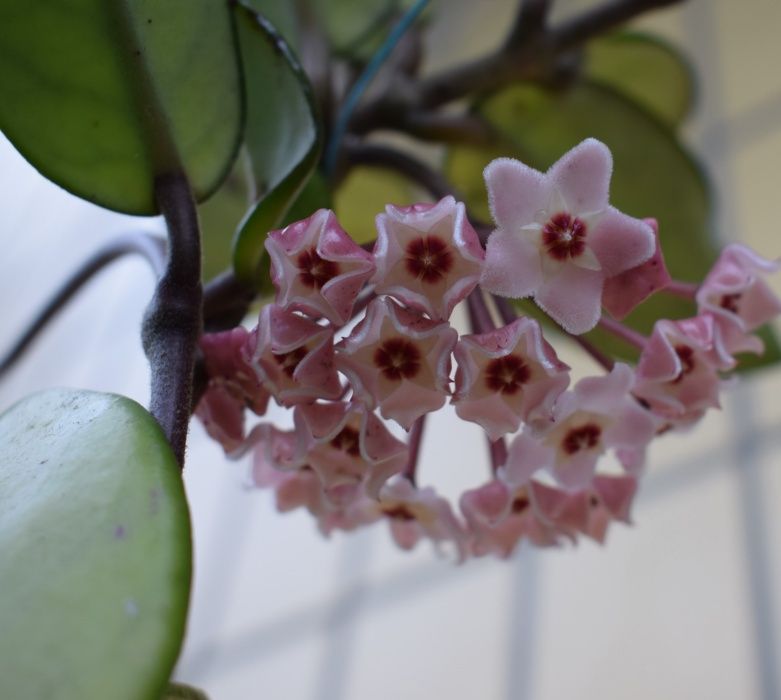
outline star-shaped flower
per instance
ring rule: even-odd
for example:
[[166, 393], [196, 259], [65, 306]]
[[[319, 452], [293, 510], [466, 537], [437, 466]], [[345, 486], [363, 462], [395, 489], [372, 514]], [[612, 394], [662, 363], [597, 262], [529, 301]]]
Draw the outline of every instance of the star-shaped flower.
[[712, 314], [721, 332], [721, 336], [728, 351], [732, 353], [743, 352], [762, 353], [763, 344], [759, 336], [749, 334], [781, 313], [781, 302], [761, 276], [777, 272], [781, 267], [780, 261], [766, 260], [745, 245], [731, 244], [725, 248], [698, 290], [697, 299], [700, 312]]
[[338, 327], [350, 320], [356, 297], [375, 270], [372, 256], [355, 243], [341, 227], [332, 211], [321, 209], [306, 219], [292, 224], [281, 230], [270, 232], [265, 244], [271, 258], [271, 278], [277, 290], [277, 303], [286, 309], [299, 310], [313, 316], [326, 318]]
[[657, 422], [649, 411], [640, 406], [630, 393], [634, 383], [634, 374], [628, 366], [617, 362], [610, 374], [602, 377], [588, 377], [579, 381], [571, 392], [564, 393], [557, 403], [554, 426], [542, 437], [542, 442], [552, 450], [551, 471], [559, 484], [571, 491], [583, 489], [591, 483], [599, 457], [609, 449], [613, 449], [620, 459], [630, 454], [631, 460], [622, 461], [625, 468], [636, 472], [643, 465], [640, 456], [656, 432]]
[[733, 359], [724, 347], [718, 325], [712, 315], [704, 314], [699, 316], [679, 321], [662, 320], [657, 321], [642, 353], [636, 371], [637, 378], [633, 393], [647, 403], [653, 412], [679, 426], [686, 426], [699, 419], [709, 407], [719, 407], [719, 393], [721, 382], [718, 371], [733, 366]]
[[483, 334], [461, 336], [454, 353], [458, 365], [455, 393], [452, 401], [460, 418], [481, 424], [492, 441], [509, 432], [516, 432], [522, 421], [549, 420], [554, 401], [566, 388], [569, 382], [568, 367], [557, 359], [554, 349], [544, 340], [538, 322], [527, 318], [520, 318], [506, 326]]
[[405, 304], [427, 314], [434, 319], [447, 320], [456, 304], [467, 296], [476, 286], [480, 277], [484, 252], [477, 235], [466, 217], [464, 205], [448, 195], [436, 204], [421, 203], [406, 207], [386, 206], [386, 213], [377, 216], [376, 223], [378, 234], [374, 252], [377, 269], [374, 280], [376, 293], [390, 294]]
[[256, 344], [252, 358], [257, 375], [279, 403], [289, 406], [319, 398], [333, 400], [339, 398], [343, 391], [334, 363], [333, 329], [319, 325], [315, 321], [270, 303], [262, 309], [256, 332]]
[[638, 266], [654, 254], [654, 233], [647, 223], [623, 214], [608, 204], [609, 181], [612, 169], [612, 157], [607, 147], [596, 139], [587, 139], [567, 153], [544, 174], [515, 160], [504, 158], [495, 160], [486, 167], [485, 175], [491, 211], [497, 227], [488, 240], [481, 284], [488, 292], [515, 298], [533, 296], [537, 304], [570, 333], [581, 334], [593, 328], [599, 319], [604, 280]]
[[446, 323], [432, 321], [413, 311], [402, 307], [386, 297], [373, 300], [367, 308], [366, 316], [350, 335], [337, 346], [337, 366], [348, 378], [357, 397], [372, 406], [379, 406], [382, 417], [395, 420], [407, 430], [419, 416], [443, 407], [449, 392], [450, 357], [457, 340], [457, 332]]

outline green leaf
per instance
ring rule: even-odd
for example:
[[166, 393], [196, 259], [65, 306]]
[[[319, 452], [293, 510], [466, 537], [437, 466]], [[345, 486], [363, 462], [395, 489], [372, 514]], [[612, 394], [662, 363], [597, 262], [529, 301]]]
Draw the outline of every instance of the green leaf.
[[400, 8], [402, 4], [399, 0], [316, 0], [316, 8], [334, 49], [339, 53], [350, 54], [358, 51], [366, 58], [366, 52], [359, 49], [381, 36], [389, 21]]
[[201, 231], [202, 265], [202, 278], [208, 280], [230, 267], [232, 260], [232, 241], [235, 230], [246, 214], [250, 206], [250, 184], [248, 180], [246, 159], [240, 154], [230, 174], [214, 195], [197, 207]]
[[202, 691], [191, 686], [179, 683], [171, 683], [168, 688], [167, 691], [162, 700], [208, 700], [207, 695]]
[[[611, 184], [611, 202], [622, 211], [637, 217], [655, 217], [659, 223], [660, 236], [668, 268], [675, 279], [698, 281], [702, 279], [716, 258], [716, 249], [709, 230], [711, 209], [709, 189], [700, 168], [665, 125], [633, 101], [603, 85], [585, 81], [564, 92], [551, 92], [530, 85], [516, 86], [486, 99], [475, 108], [501, 133], [502, 143], [489, 149], [458, 147], [450, 150], [446, 170], [455, 187], [463, 193], [472, 212], [486, 219], [490, 219], [482, 173], [488, 162], [499, 155], [514, 157], [543, 171], [568, 150], [591, 135], [606, 143], [613, 153], [614, 169]], [[693, 304], [672, 295], [658, 293], [632, 312], [624, 322], [647, 335], [658, 318], [687, 318], [697, 312]], [[636, 359], [638, 351], [597, 328], [586, 336], [606, 353], [626, 359]], [[770, 342], [767, 355], [756, 361], [760, 364], [768, 364], [779, 360], [776, 343]]]
[[54, 390], [28, 397], [0, 416], [0, 568], [0, 697], [71, 700], [159, 698], [163, 693], [180, 648], [188, 603], [191, 568], [190, 526], [186, 500], [177, 463], [158, 424], [142, 407], [125, 397], [72, 390]]
[[386, 203], [405, 206], [417, 201], [415, 189], [405, 178], [392, 171], [364, 166], [359, 166], [352, 169], [334, 195], [335, 212], [340, 223], [355, 241], [361, 244], [373, 241], [376, 237], [375, 219], [377, 215], [384, 212]]
[[248, 117], [246, 139], [259, 200], [240, 225], [234, 238], [233, 263], [235, 274], [242, 281], [261, 287], [268, 282], [259, 272], [265, 252], [264, 243], [268, 231], [278, 227], [306, 183], [318, 161], [322, 145], [322, 133], [308, 80], [284, 40], [266, 20], [247, 7], [237, 3], [235, 7], [241, 53], [244, 67]]
[[589, 43], [585, 51], [585, 72], [591, 79], [605, 84], [635, 101], [671, 126], [678, 126], [688, 114], [694, 102], [695, 86], [694, 73], [689, 63], [676, 47], [655, 36], [629, 32], [622, 32], [599, 38]]
[[230, 169], [240, 140], [243, 114], [238, 64], [228, 4], [209, 0], [190, 0], [187, 4], [149, 0], [71, 0], [64, 2], [3, 3], [0, 18], [0, 127], [21, 153], [45, 176], [78, 196], [111, 209], [132, 214], [157, 214], [153, 186], [156, 176], [184, 171], [198, 200], [206, 199], [219, 185]]

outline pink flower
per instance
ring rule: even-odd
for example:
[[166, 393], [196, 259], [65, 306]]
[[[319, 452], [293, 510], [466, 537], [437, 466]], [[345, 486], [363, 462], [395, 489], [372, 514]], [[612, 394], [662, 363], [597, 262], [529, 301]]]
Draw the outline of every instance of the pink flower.
[[745, 352], [762, 353], [763, 345], [761, 338], [748, 334], [781, 313], [781, 302], [760, 275], [776, 272], [781, 268], [779, 261], [766, 260], [744, 245], [732, 244], [726, 247], [698, 290], [696, 297], [700, 313], [711, 313], [719, 327], [725, 346], [730, 353]]
[[568, 367], [557, 359], [554, 349], [544, 340], [538, 322], [527, 318], [520, 318], [506, 326], [483, 334], [462, 336], [453, 352], [458, 364], [455, 393], [452, 401], [460, 418], [480, 424], [493, 442], [506, 433], [517, 431], [522, 421], [549, 420], [554, 401], [566, 388], [569, 382]]
[[347, 338], [337, 347], [337, 366], [349, 379], [357, 397], [372, 406], [378, 406], [383, 417], [395, 420], [407, 430], [420, 415], [439, 409], [445, 403], [449, 390], [450, 356], [457, 340], [457, 332], [446, 323], [435, 322], [400, 306], [388, 298], [379, 298], [372, 301], [367, 309], [366, 316]]
[[244, 403], [236, 398], [223, 381], [217, 379], [210, 381], [196, 408], [195, 415], [199, 418], [210, 437], [218, 442], [223, 448], [227, 455], [240, 448], [244, 439]]
[[636, 371], [637, 379], [634, 394], [646, 402], [653, 412], [680, 425], [685, 425], [698, 420], [708, 408], [719, 407], [719, 390], [721, 385], [718, 370], [730, 367], [734, 362], [723, 346], [718, 326], [712, 315], [706, 314], [681, 321], [660, 320], [656, 323], [639, 360]]
[[463, 561], [467, 554], [467, 536], [465, 530], [454, 514], [447, 500], [437, 496], [432, 487], [417, 488], [406, 477], [396, 477], [385, 485], [381, 491], [378, 508], [388, 520], [393, 538], [401, 549], [412, 549], [422, 538], [427, 537], [439, 546], [446, 545], [453, 546], [459, 562]]
[[376, 292], [391, 295], [405, 304], [427, 314], [434, 319], [447, 320], [456, 304], [465, 298], [479, 282], [484, 252], [476, 233], [466, 218], [464, 205], [448, 195], [436, 204], [417, 204], [407, 207], [386, 206], [386, 212], [375, 217], [378, 235], [374, 250], [377, 269], [374, 279]]
[[537, 304], [570, 333], [583, 333], [594, 327], [599, 319], [604, 280], [636, 267], [654, 254], [654, 234], [649, 224], [624, 214], [608, 205], [608, 191], [613, 158], [605, 145], [594, 139], [587, 139], [567, 153], [544, 174], [512, 159], [496, 159], [486, 167], [485, 176], [491, 209], [497, 228], [488, 239], [481, 286], [491, 293], [516, 298], [533, 295]]
[[340, 226], [332, 211], [321, 209], [306, 219], [289, 225], [285, 229], [270, 232], [265, 245], [271, 257], [271, 279], [277, 289], [277, 303], [285, 309], [298, 310], [317, 317], [322, 316], [337, 326], [344, 325], [351, 317], [354, 301], [365, 283], [375, 272], [371, 255], [356, 244]]
[[231, 453], [240, 448], [244, 438], [244, 408], [249, 408], [259, 416], [265, 413], [269, 397], [268, 391], [262, 386], [249, 362], [252, 340], [248, 331], [241, 326], [228, 331], [203, 335], [199, 342], [203, 355], [206, 372], [209, 378], [206, 390], [198, 403], [195, 412], [210, 436], [221, 444], [226, 453]]
[[475, 556], [484, 556], [488, 554], [495, 554], [503, 558], [509, 557], [523, 539], [527, 539], [539, 547], [556, 546], [559, 541], [559, 534], [548, 524], [541, 519], [530, 497], [530, 484], [513, 488], [501, 479], [495, 479], [480, 487], [463, 493], [460, 500], [460, 507], [468, 526], [470, 551]]
[[611, 373], [602, 377], [587, 377], [577, 383], [573, 391], [563, 394], [556, 406], [555, 425], [544, 435], [542, 442], [553, 451], [551, 471], [559, 484], [570, 490], [579, 490], [591, 484], [598, 458], [609, 449], [614, 449], [619, 459], [629, 454], [632, 460], [623, 460], [624, 467], [637, 472], [643, 461], [638, 457], [656, 432], [657, 422], [648, 411], [641, 407], [630, 393], [634, 379], [633, 371], [625, 364], [617, 363]]
[[653, 255], [643, 263], [626, 271], [605, 280], [602, 295], [602, 306], [615, 318], [622, 321], [633, 309], [658, 290], [662, 289], [670, 283], [671, 279], [664, 260], [658, 233], [658, 224], [656, 220], [648, 218], [644, 220], [651, 228], [654, 234], [655, 247]]
[[269, 393], [261, 384], [251, 364], [251, 357], [254, 346], [254, 336], [241, 325], [228, 331], [206, 334], [199, 339], [199, 345], [203, 355], [205, 368], [210, 380], [218, 380], [229, 394], [258, 415], [263, 415], [267, 408]]
[[363, 489], [371, 498], [376, 498], [383, 484], [392, 476], [405, 468], [408, 458], [407, 445], [393, 437], [382, 422], [361, 403], [340, 403], [327, 404], [313, 403], [296, 406], [294, 417], [297, 435], [304, 453], [301, 459], [317, 473], [328, 498], [333, 503], [345, 503], [353, 500]]
[[258, 376], [279, 402], [285, 406], [317, 399], [338, 399], [343, 391], [334, 363], [333, 329], [318, 324], [312, 320], [281, 308], [273, 303], [262, 308], [256, 332], [256, 345], [251, 359]]

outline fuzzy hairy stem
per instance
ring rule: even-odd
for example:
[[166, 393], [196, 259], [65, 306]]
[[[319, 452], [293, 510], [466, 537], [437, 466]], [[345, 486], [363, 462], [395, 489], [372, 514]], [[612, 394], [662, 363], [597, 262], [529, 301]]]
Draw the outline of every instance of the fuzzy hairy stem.
[[0, 376], [7, 372], [21, 357], [47, 325], [90, 280], [112, 262], [129, 254], [137, 254], [143, 257], [150, 265], [157, 278], [162, 274], [164, 266], [165, 250], [165, 242], [156, 236], [146, 233], [123, 235], [101, 247], [76, 270], [52, 296], [16, 342], [0, 362]]
[[145, 315], [142, 331], [143, 346], [151, 366], [151, 388], [150, 411], [160, 424], [179, 463], [183, 467], [187, 433], [192, 403], [193, 377], [198, 341], [202, 325], [202, 297], [200, 259], [200, 235], [195, 205], [189, 185], [184, 175], [178, 173], [158, 177], [154, 185], [158, 206], [166, 221], [169, 235], [169, 255], [165, 271], [161, 278]]

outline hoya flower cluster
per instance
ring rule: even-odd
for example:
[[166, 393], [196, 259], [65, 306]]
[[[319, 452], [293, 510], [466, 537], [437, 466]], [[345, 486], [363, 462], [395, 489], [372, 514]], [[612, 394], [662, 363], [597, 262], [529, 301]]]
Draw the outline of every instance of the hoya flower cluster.
[[[262, 310], [256, 327], [204, 336], [201, 344], [210, 383], [196, 410], [209, 432], [232, 456], [252, 451], [254, 483], [275, 490], [279, 510], [307, 508], [325, 534], [385, 519], [399, 545], [408, 549], [423, 537], [453, 548], [459, 559], [488, 554], [509, 555], [523, 539], [545, 547], [585, 535], [602, 542], [612, 521], [627, 522], [650, 441], [659, 434], [690, 425], [717, 404], [723, 373], [735, 367], [735, 352], [761, 352], [762, 344], [752, 332], [781, 311], [781, 305], [761, 277], [779, 268], [741, 245], [728, 246], [696, 292], [697, 316], [681, 320], [659, 320], [648, 339], [631, 332], [642, 353], [636, 367], [602, 358], [606, 373], [573, 382], [536, 320], [516, 315], [507, 298], [531, 297], [564, 331], [577, 336], [601, 323], [621, 333], [620, 319], [650, 295], [672, 285], [659, 246], [655, 221], [630, 218], [607, 203], [612, 160], [606, 146], [590, 138], [568, 152], [544, 174], [508, 158], [494, 161], [484, 171], [495, 228], [483, 243], [467, 218], [464, 205], [447, 196], [437, 203], [388, 208], [376, 218], [377, 238], [371, 253], [355, 243], [328, 210], [269, 234], [267, 245], [277, 299]], [[485, 480], [461, 495], [458, 508], [418, 481], [426, 472], [417, 458], [425, 417], [450, 402], [461, 419], [478, 424], [485, 431], [492, 467]], [[261, 420], [247, 433], [244, 413], [264, 414], [270, 397], [292, 411], [294, 429], [284, 430]], [[466, 299], [474, 332], [462, 336], [448, 323], [455, 306]], [[606, 474], [597, 464], [610, 451], [622, 470]], [[408, 433], [405, 441], [395, 436], [388, 423], [396, 423]]]

